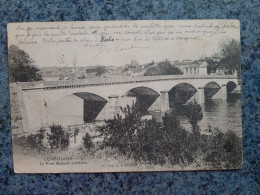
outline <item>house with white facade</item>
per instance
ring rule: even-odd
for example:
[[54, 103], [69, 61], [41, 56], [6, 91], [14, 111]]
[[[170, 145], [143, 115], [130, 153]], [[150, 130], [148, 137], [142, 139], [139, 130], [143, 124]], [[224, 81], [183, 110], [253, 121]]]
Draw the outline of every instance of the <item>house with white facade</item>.
[[182, 70], [184, 75], [207, 75], [207, 65], [208, 65], [206, 61], [198, 61], [200, 62], [189, 63], [181, 65], [180, 67]]

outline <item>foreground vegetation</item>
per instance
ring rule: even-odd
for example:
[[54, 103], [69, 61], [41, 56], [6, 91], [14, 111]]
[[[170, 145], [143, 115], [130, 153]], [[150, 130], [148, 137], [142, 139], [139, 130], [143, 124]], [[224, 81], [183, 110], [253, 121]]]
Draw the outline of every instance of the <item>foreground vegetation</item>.
[[[200, 133], [200, 128], [197, 123], [203, 117], [200, 105], [193, 103], [189, 103], [182, 112], [175, 110], [165, 114], [160, 123], [155, 120], [142, 120], [141, 116], [134, 105], [131, 107], [121, 108], [123, 116], [119, 115], [110, 120], [105, 121], [103, 126], [96, 128], [102, 139], [101, 143], [97, 143], [93, 142], [93, 138], [87, 132], [83, 138], [82, 147], [84, 151], [93, 153], [104, 150], [111, 149], [116, 152], [112, 153], [114, 158], [124, 158], [131, 159], [142, 164], [158, 165], [162, 166], [167, 165], [196, 166], [200, 167], [223, 168], [238, 168], [242, 160], [242, 150], [241, 139], [231, 132], [222, 133], [219, 128], [213, 128], [209, 126], [208, 131], [211, 135], [205, 135]], [[16, 137], [13, 142], [21, 147], [28, 153], [36, 152], [37, 154], [46, 152], [68, 150], [69, 142], [69, 135], [61, 125], [51, 125], [48, 132], [42, 128], [38, 133], [25, 136]], [[191, 131], [185, 130], [180, 124], [180, 115], [187, 118], [191, 125]]]
[[17, 145], [21, 146], [25, 151], [26, 152], [43, 152], [47, 150], [64, 150], [68, 148], [69, 144], [69, 135], [61, 125], [57, 125], [53, 124], [53, 125], [49, 126], [50, 132], [46, 132], [46, 129], [42, 128], [39, 131], [34, 134], [25, 135], [17, 137], [14, 137], [14, 138], [13, 142]]
[[156, 165], [164, 165], [166, 164], [187, 166], [193, 164], [197, 164], [198, 165], [202, 163], [214, 168], [230, 168], [239, 167], [241, 162], [241, 154], [242, 150], [241, 145], [241, 140], [234, 133], [230, 132], [223, 133], [217, 128], [211, 128], [210, 126], [208, 130], [212, 135], [205, 135], [201, 134], [197, 122], [202, 119], [202, 115], [201, 108], [198, 104], [190, 103], [182, 114], [186, 117], [191, 124], [192, 128], [191, 132], [187, 131], [180, 126], [179, 114], [174, 110], [169, 113], [166, 113], [161, 122], [154, 120], [142, 121], [141, 116], [138, 112], [135, 106], [131, 107], [128, 106], [122, 110], [124, 117], [117, 115], [113, 120], [107, 120], [105, 125], [98, 129], [104, 138], [103, 147], [108, 147], [115, 148], [122, 154], [141, 163], [146, 163]]

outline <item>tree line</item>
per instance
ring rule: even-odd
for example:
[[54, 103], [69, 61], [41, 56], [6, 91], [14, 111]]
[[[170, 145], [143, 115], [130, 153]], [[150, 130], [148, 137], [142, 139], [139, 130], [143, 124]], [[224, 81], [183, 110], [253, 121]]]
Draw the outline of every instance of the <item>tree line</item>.
[[221, 50], [213, 55], [214, 57], [220, 59], [215, 61], [213, 57], [206, 57], [205, 59], [208, 64], [207, 70], [209, 75], [211, 72], [215, 72], [217, 68], [224, 70], [226, 70], [225, 74], [233, 74], [235, 70], [237, 73], [238, 77], [241, 77], [241, 73], [240, 54], [240, 42], [234, 39], [229, 39], [225, 41], [222, 41], [219, 46], [220, 49]]

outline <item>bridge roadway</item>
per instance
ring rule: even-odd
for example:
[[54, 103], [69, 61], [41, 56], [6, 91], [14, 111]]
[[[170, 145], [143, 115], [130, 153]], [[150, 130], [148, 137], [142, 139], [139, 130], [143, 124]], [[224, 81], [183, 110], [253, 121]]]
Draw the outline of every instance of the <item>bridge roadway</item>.
[[216, 79], [218, 80], [222, 79], [227, 80], [237, 80], [237, 76], [235, 75], [162, 75], [158, 76], [151, 76], [129, 77], [107, 78], [96, 78], [80, 79], [70, 80], [48, 81], [43, 81], [27, 82], [23, 82], [19, 83], [19, 85], [22, 89], [23, 90], [33, 90], [37, 89], [54, 90], [68, 88], [79, 88], [92, 86], [109, 85], [119, 85], [123, 84], [140, 83], [155, 82], [159, 81], [180, 80], [186, 80], [201, 79], [212, 80]]
[[217, 98], [226, 99], [228, 94], [240, 83], [235, 75], [165, 75], [163, 76], [151, 76], [133, 77], [111, 78], [98, 78], [79, 80], [53, 81], [46, 81], [19, 83], [10, 84], [10, 88], [18, 88], [20, 98], [19, 102], [23, 102], [21, 113], [23, 120], [23, 131], [34, 131], [38, 129], [42, 126], [55, 123], [65, 126], [72, 125], [81, 124], [95, 120], [102, 120], [111, 118], [120, 111], [119, 107], [135, 102], [142, 112], [147, 110], [164, 112], [170, 109], [172, 103], [183, 104], [194, 99], [199, 103], [204, 103], [205, 98]]

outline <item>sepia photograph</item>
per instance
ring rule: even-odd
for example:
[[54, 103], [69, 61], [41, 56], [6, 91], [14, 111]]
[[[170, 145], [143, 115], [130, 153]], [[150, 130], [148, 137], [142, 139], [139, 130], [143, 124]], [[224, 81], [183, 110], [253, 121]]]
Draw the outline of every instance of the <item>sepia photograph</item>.
[[138, 20], [134, 21], [98, 21], [64, 22], [8, 23], [8, 56], [13, 160], [15, 173], [74, 173], [115, 172], [166, 171], [217, 170], [242, 168], [241, 80], [240, 53], [240, 24], [238, 20]]

